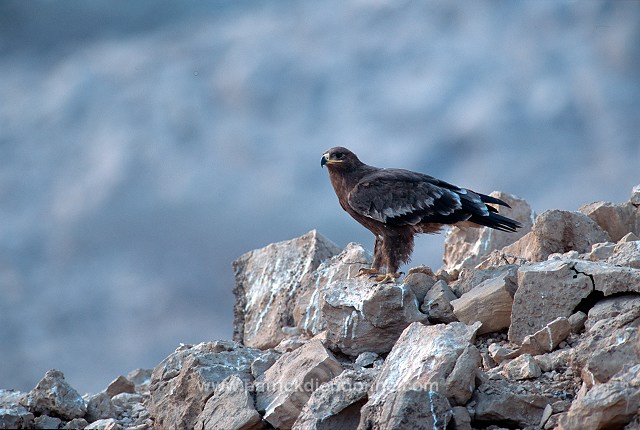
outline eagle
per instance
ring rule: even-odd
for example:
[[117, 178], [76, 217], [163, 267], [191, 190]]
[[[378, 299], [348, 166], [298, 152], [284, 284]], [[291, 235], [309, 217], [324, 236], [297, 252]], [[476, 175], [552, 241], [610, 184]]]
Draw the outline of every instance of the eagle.
[[398, 271], [399, 267], [410, 260], [416, 234], [439, 232], [446, 225], [454, 225], [480, 227], [484, 226], [501, 231], [513, 232], [522, 227], [520, 223], [502, 215], [490, 204], [511, 207], [502, 200], [459, 187], [425, 174], [402, 169], [373, 167], [364, 163], [351, 151], [343, 147], [335, 147], [326, 151], [321, 158], [321, 167], [327, 166], [330, 179], [341, 207], [359, 223], [372, 232], [375, 238], [373, 261], [370, 269], [361, 269], [358, 275], [370, 275], [377, 283], [393, 283], [401, 275]]

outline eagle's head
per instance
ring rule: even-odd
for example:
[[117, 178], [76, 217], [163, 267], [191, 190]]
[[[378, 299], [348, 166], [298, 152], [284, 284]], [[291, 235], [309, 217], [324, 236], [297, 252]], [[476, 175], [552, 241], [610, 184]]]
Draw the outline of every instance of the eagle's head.
[[346, 170], [354, 168], [362, 164], [362, 163], [354, 153], [343, 147], [335, 147], [326, 151], [323, 155], [321, 161], [321, 165], [323, 168], [326, 164], [329, 169], [346, 169]]

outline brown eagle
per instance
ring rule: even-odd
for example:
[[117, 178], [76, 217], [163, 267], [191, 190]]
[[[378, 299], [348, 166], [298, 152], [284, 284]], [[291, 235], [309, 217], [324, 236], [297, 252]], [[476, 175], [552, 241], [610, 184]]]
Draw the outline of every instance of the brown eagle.
[[521, 226], [518, 222], [498, 214], [497, 209], [487, 204], [494, 204], [510, 207], [507, 203], [499, 199], [456, 186], [427, 175], [403, 169], [379, 168], [363, 164], [354, 153], [344, 147], [333, 147], [323, 154], [320, 166], [327, 166], [331, 182], [342, 208], [375, 235], [374, 258], [371, 269], [362, 269], [358, 275], [369, 274], [379, 283], [393, 282], [401, 275], [397, 272], [400, 265], [409, 261], [414, 245], [414, 235], [421, 233], [437, 233], [446, 225], [460, 224], [477, 227], [485, 226], [502, 231], [514, 232]]

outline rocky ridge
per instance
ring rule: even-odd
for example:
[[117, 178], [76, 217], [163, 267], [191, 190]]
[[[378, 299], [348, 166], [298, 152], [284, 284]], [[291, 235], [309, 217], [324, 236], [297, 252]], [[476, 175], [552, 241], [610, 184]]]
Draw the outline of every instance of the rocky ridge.
[[152, 370], [137, 370], [119, 377], [100, 393], [82, 396], [67, 383], [62, 372], [51, 369], [29, 393], [0, 389], [0, 428], [179, 429], [464, 429], [482, 428], [573, 429], [640, 428], [640, 212], [640, 185], [625, 204], [593, 203], [574, 212], [551, 210], [536, 216], [524, 200], [503, 194], [495, 194], [513, 205], [508, 214], [526, 225], [519, 236], [484, 229], [470, 230], [452, 229], [447, 238], [443, 268], [436, 273], [425, 267], [414, 267], [400, 283], [379, 285], [353, 275], [371, 263], [371, 253], [354, 243], [342, 250], [315, 230], [295, 239], [249, 252], [235, 261], [236, 295], [234, 340], [182, 345]]

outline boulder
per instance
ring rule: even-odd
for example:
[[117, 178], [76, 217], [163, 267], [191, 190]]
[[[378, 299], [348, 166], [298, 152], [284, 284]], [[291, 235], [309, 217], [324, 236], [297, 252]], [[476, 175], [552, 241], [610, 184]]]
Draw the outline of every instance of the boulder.
[[409, 270], [407, 275], [402, 282], [406, 285], [410, 287], [413, 291], [419, 304], [422, 305], [428, 292], [435, 283], [439, 280], [438, 278], [428, 266], [419, 266]]
[[563, 317], [559, 317], [549, 323], [544, 327], [533, 334], [525, 336], [521, 346], [516, 350], [502, 357], [496, 359], [500, 361], [504, 359], [508, 359], [517, 357], [523, 354], [538, 355], [553, 351], [558, 345], [568, 337], [572, 330], [572, 326], [568, 319]]
[[336, 377], [320, 386], [311, 396], [309, 400], [303, 408], [293, 427], [294, 430], [309, 430], [356, 429], [360, 420], [360, 410], [366, 401], [368, 391], [378, 370], [372, 369], [362, 369], [360, 370], [346, 370]]
[[529, 261], [545, 261], [549, 255], [556, 253], [563, 253], [574, 250], [580, 253], [585, 253], [590, 251], [593, 244], [609, 241], [609, 235], [596, 224], [592, 219], [580, 212], [573, 212], [557, 210], [548, 210], [537, 217], [531, 231], [514, 243], [502, 249], [502, 253], [518, 256]]
[[185, 429], [193, 428], [207, 401], [218, 385], [231, 375], [235, 375], [247, 384], [254, 382], [251, 370], [252, 364], [266, 353], [257, 349], [245, 347], [234, 341], [205, 342], [194, 346], [186, 345], [167, 357], [154, 369], [150, 384], [150, 396], [148, 408], [158, 428]]
[[119, 394], [124, 393], [135, 393], [135, 384], [123, 376], [120, 376], [110, 383], [105, 392], [110, 396], [108, 397], [113, 397]]
[[579, 429], [591, 429], [596, 430], [614, 428], [621, 428], [632, 421], [637, 414], [640, 406], [640, 363], [615, 376], [605, 383], [596, 385], [584, 395], [579, 395], [572, 404], [567, 414], [560, 419], [559, 430]]
[[87, 411], [86, 406], [84, 401], [77, 391], [67, 383], [62, 372], [56, 369], [47, 371], [43, 378], [39, 381], [35, 388], [30, 391], [20, 402], [35, 414], [40, 414], [56, 416], [66, 420], [70, 420], [83, 417]]
[[291, 323], [297, 298], [314, 289], [315, 284], [311, 278], [316, 268], [325, 260], [339, 253], [342, 249], [314, 230], [302, 236], [288, 241], [271, 244], [263, 248], [248, 252], [233, 262], [236, 282], [234, 293], [236, 300], [234, 308], [234, 330], [233, 339], [243, 343], [247, 346], [266, 349], [277, 345], [285, 336], [282, 329]]
[[430, 322], [435, 323], [448, 323], [458, 321], [458, 319], [454, 314], [454, 309], [451, 302], [457, 299], [456, 295], [451, 291], [446, 282], [442, 280], [438, 280], [435, 284], [433, 284], [424, 297], [420, 310], [428, 316]]
[[538, 378], [541, 374], [541, 368], [530, 354], [523, 354], [505, 364], [502, 369], [502, 373], [507, 379], [514, 380], [520, 380]]
[[264, 419], [276, 428], [291, 428], [314, 391], [322, 384], [332, 379], [342, 372], [343, 368], [330, 351], [325, 348], [320, 340], [312, 340], [301, 347], [291, 352], [283, 354], [256, 382], [256, 406], [257, 410], [264, 413]]
[[[430, 326], [415, 322], [405, 329], [387, 357], [369, 392], [369, 399], [362, 409], [360, 428], [390, 429], [395, 428], [445, 428], [451, 417], [451, 403], [464, 402], [469, 398], [475, 386], [475, 372], [479, 363], [479, 354], [468, 348], [475, 338], [479, 323], [470, 327], [460, 322]], [[460, 392], [459, 387], [464, 387], [465, 393]]]
[[612, 241], [617, 242], [624, 236], [630, 232], [640, 236], [640, 208], [636, 206], [631, 201], [621, 204], [616, 204], [608, 202], [597, 202], [584, 205], [577, 210], [592, 218], [602, 229], [608, 233]]
[[[34, 419], [34, 429], [58, 429], [63, 421], [59, 418], [55, 417], [51, 417], [47, 415], [42, 415]], [[0, 423], [0, 428], [11, 428], [9, 427], [3, 426]], [[20, 428], [18, 427], [11, 427], [14, 428]]]
[[34, 414], [21, 405], [20, 401], [25, 395], [25, 393], [11, 390], [0, 389], [0, 429], [26, 429], [33, 428], [34, 424]]
[[260, 414], [255, 409], [253, 398], [246, 385], [237, 375], [231, 375], [219, 384], [212, 395], [207, 401], [203, 410], [197, 418], [195, 426], [195, 430], [255, 430], [263, 428]]
[[455, 226], [450, 229], [445, 240], [444, 261], [444, 269], [454, 274], [465, 268], [473, 268], [494, 250], [498, 250], [516, 241], [530, 231], [535, 217], [534, 213], [526, 201], [517, 197], [501, 192], [494, 192], [489, 195], [502, 199], [512, 207], [497, 206], [500, 214], [520, 222], [524, 226], [515, 233], [498, 231], [487, 227], [478, 228], [472, 227], [459, 227]]
[[498, 266], [494, 266], [484, 269], [463, 269], [456, 280], [449, 284], [451, 289], [457, 297], [461, 297], [464, 294], [469, 292], [474, 288], [486, 280], [496, 278], [500, 276], [507, 276], [507, 277], [515, 280], [517, 276], [518, 265], [514, 264], [505, 264]]
[[621, 242], [613, 246], [611, 254], [605, 261], [610, 264], [620, 266], [625, 266], [637, 269], [640, 269], [640, 240], [633, 240], [635, 241]]
[[470, 291], [464, 294], [458, 299], [452, 301], [453, 313], [459, 321], [469, 324], [479, 320], [482, 324], [477, 334], [483, 334], [498, 331], [508, 327], [511, 322], [511, 311], [513, 302], [513, 298], [517, 288], [512, 271], [502, 271], [502, 273], [496, 277], [484, 281]]
[[386, 353], [390, 350], [404, 329], [414, 321], [427, 321], [427, 316], [419, 311], [418, 303], [413, 290], [404, 284], [375, 284], [365, 277], [355, 278], [334, 280], [331, 289], [327, 291], [321, 304], [322, 317], [326, 320], [327, 337], [330, 347], [350, 356], [356, 357], [363, 352]]

